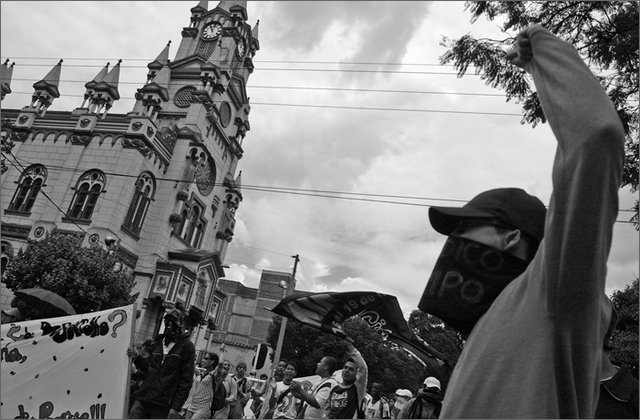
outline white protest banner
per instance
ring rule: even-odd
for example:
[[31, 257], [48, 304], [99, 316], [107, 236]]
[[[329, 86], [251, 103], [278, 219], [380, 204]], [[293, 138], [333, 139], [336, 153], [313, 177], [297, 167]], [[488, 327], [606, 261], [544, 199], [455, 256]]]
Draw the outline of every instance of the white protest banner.
[[54, 318], [27, 321], [2, 325], [0, 330], [1, 346], [1, 363], [0, 418], [63, 418], [110, 419], [123, 417], [128, 389], [128, 376], [130, 365], [126, 350], [131, 344], [133, 326], [135, 322], [135, 305], [130, 305], [104, 311]]

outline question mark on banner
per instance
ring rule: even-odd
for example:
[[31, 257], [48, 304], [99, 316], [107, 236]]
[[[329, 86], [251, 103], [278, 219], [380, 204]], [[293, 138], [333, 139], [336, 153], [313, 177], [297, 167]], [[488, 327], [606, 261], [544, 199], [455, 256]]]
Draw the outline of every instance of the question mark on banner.
[[119, 309], [109, 314], [108, 319], [109, 321], [113, 321], [117, 315], [121, 315], [121, 317], [120, 321], [113, 326], [112, 338], [113, 337], [117, 337], [116, 330], [117, 328], [126, 323], [127, 317], [126, 311], [121, 309]]

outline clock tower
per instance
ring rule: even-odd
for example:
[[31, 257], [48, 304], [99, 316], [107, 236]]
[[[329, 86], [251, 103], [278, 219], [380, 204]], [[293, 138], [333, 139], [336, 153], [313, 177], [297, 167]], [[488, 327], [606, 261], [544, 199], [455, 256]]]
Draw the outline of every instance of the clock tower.
[[[2, 250], [17, 250], [55, 230], [77, 235], [83, 246], [107, 246], [119, 256], [122, 268], [134, 275], [141, 311], [137, 324], [136, 342], [140, 342], [158, 333], [165, 310], [179, 304], [186, 309], [194, 343], [200, 352], [205, 348], [224, 296], [217, 289], [219, 278], [225, 275], [223, 265], [228, 245], [233, 240], [236, 215], [242, 199], [238, 162], [243, 156], [243, 140], [250, 129], [249, 118], [251, 108], [246, 91], [247, 82], [254, 69], [252, 60], [259, 49], [257, 24], [252, 28], [248, 21], [246, 1], [222, 1], [210, 10], [208, 1], [202, 0], [190, 10], [188, 25], [181, 29], [181, 39], [175, 57], [171, 59], [171, 42], [164, 44], [156, 59], [149, 63], [147, 76], [136, 91], [134, 107], [125, 114], [112, 113], [112, 104], [120, 98], [118, 87], [122, 61], [107, 64], [84, 86], [86, 90], [79, 107], [69, 111], [47, 111], [52, 101], [61, 96], [58, 86], [62, 69], [62, 60], [41, 80], [35, 84], [31, 104], [21, 109], [3, 109], [3, 136], [10, 136], [16, 143], [12, 153], [31, 165], [27, 168], [11, 167], [3, 175], [0, 184], [1, 201], [7, 203], [2, 220]], [[2, 97], [9, 94], [13, 68], [5, 62], [0, 68]], [[44, 193], [61, 207], [54, 209], [45, 200]], [[60, 166], [76, 168], [72, 171], [59, 171]]]

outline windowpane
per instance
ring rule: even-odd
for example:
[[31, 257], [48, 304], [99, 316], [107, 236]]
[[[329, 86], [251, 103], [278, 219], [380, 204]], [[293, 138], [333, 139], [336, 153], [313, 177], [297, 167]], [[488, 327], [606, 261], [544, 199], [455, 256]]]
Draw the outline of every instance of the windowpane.
[[76, 192], [72, 200], [68, 213], [68, 217], [84, 220], [90, 220], [98, 199], [104, 187], [106, 180], [104, 174], [100, 171], [94, 169], [83, 174], [78, 181]]
[[17, 188], [13, 198], [8, 208], [10, 210], [29, 212], [33, 206], [40, 190], [47, 176], [47, 172], [44, 166], [40, 165], [33, 165], [25, 169], [19, 180]]
[[155, 182], [153, 176], [147, 172], [143, 172], [136, 181], [135, 186], [135, 190], [123, 225], [132, 231], [137, 234], [141, 229], [147, 210], [155, 192]]

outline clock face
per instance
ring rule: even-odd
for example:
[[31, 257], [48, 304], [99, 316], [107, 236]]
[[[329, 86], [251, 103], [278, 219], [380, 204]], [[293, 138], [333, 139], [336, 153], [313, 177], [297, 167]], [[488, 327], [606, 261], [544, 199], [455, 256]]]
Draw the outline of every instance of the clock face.
[[204, 39], [210, 40], [218, 37], [222, 31], [222, 27], [218, 22], [214, 22], [207, 25], [203, 28], [201, 36]]
[[198, 166], [195, 179], [197, 187], [201, 194], [205, 196], [209, 195], [213, 189], [215, 180], [215, 171], [211, 168], [208, 162]]
[[244, 56], [245, 48], [244, 41], [242, 40], [238, 43], [237, 48], [237, 52], [239, 57], [241, 58]]

